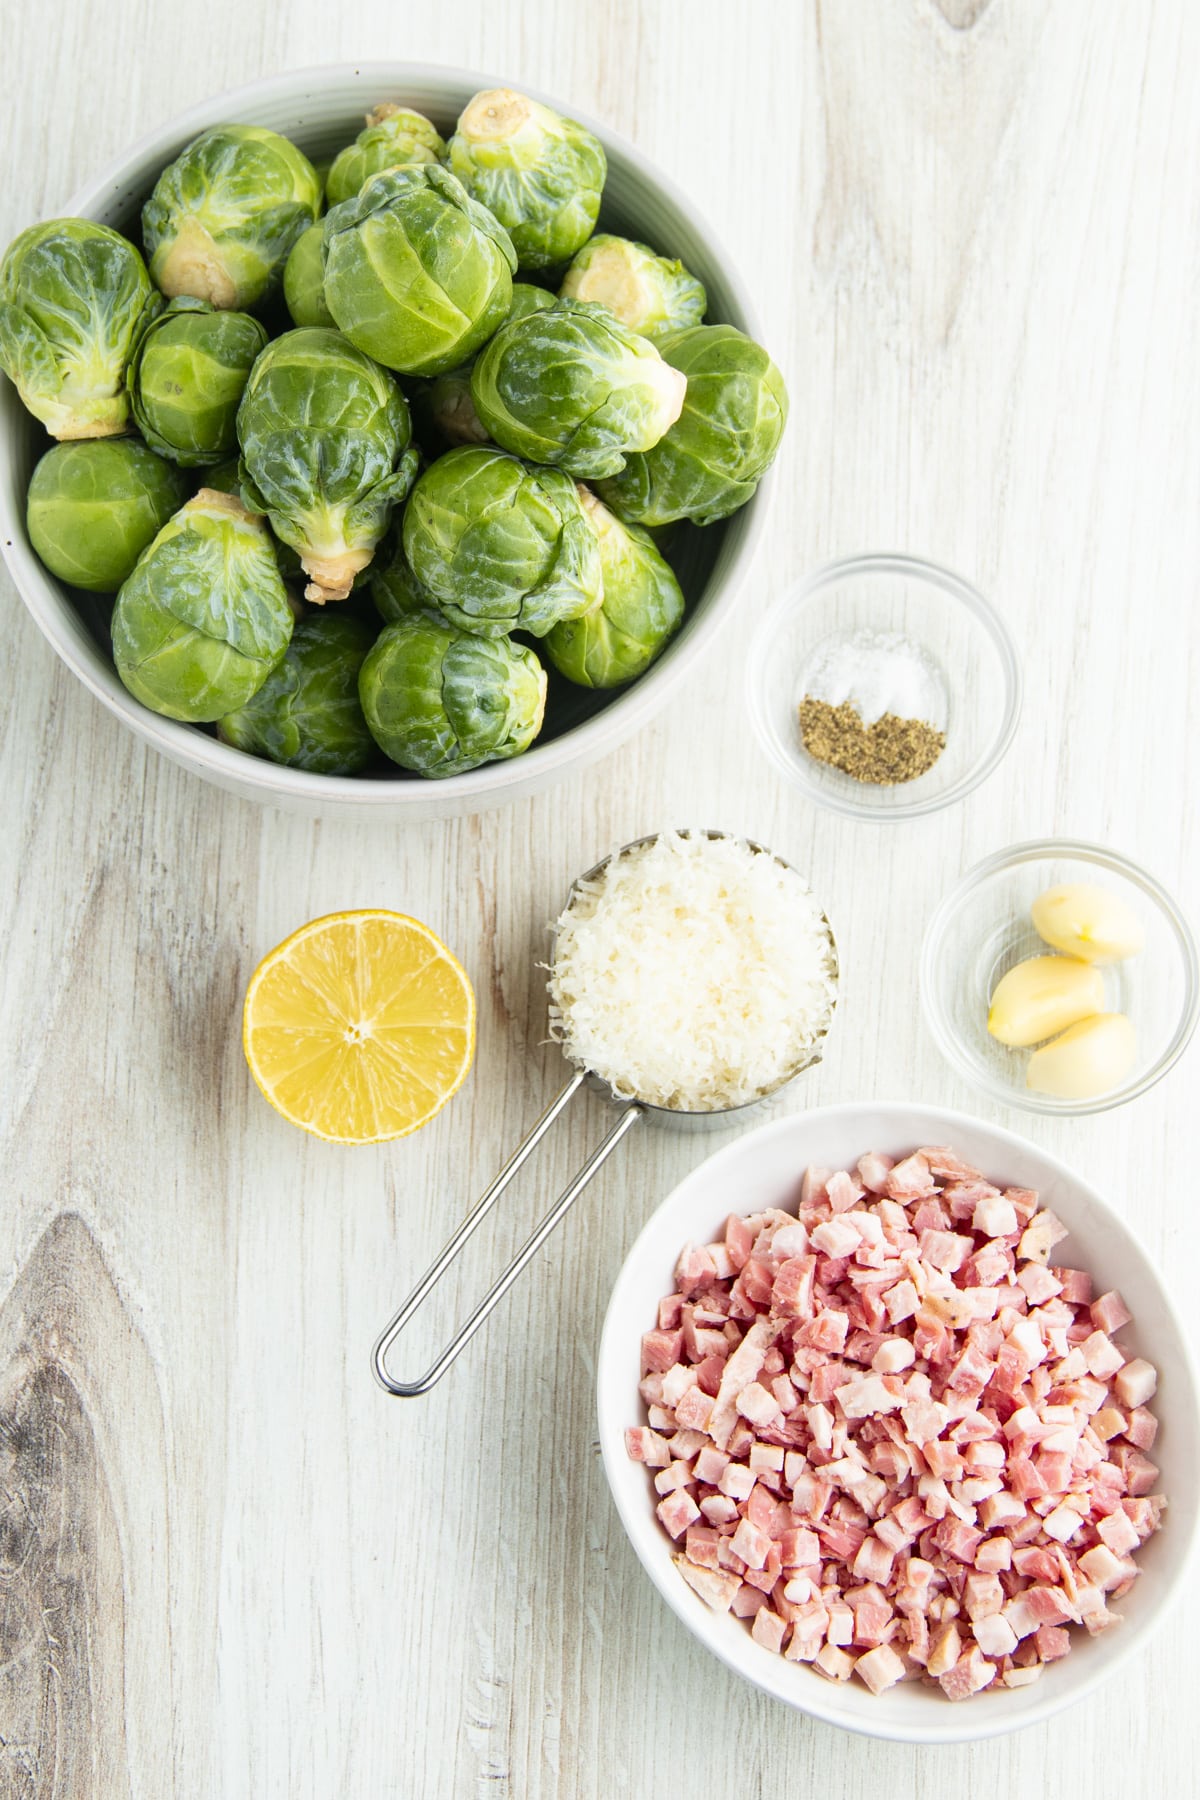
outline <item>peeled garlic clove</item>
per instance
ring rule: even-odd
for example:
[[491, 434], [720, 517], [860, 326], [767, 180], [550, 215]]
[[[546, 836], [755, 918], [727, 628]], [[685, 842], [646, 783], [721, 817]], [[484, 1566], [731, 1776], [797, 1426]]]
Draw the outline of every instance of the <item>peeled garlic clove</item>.
[[1137, 1051], [1136, 1029], [1124, 1014], [1102, 1013], [1076, 1023], [1031, 1055], [1027, 1070], [1027, 1086], [1033, 1090], [1067, 1100], [1087, 1099], [1112, 1090], [1122, 1082], [1135, 1062]]
[[1087, 962], [1064, 956], [1038, 956], [1019, 963], [1002, 977], [993, 993], [988, 1015], [988, 1032], [1003, 1044], [1014, 1047], [1028, 1047], [1050, 1037], [1079, 1021], [1102, 1011], [1105, 1004], [1104, 980], [1099, 970]]
[[1144, 931], [1141, 921], [1127, 903], [1109, 890], [1090, 884], [1059, 884], [1042, 893], [1030, 908], [1034, 927], [1046, 943], [1065, 954], [1098, 964], [1114, 962], [1137, 954], [1144, 946]]

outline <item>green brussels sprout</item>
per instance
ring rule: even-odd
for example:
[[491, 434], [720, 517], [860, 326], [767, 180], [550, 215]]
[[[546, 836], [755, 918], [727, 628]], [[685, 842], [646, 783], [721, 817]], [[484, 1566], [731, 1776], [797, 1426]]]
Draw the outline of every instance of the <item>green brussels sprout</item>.
[[47, 451], [35, 468], [27, 495], [27, 526], [32, 546], [45, 566], [60, 579], [76, 587], [99, 593], [116, 593], [133, 570], [139, 556], [187, 497], [187, 483], [181, 472], [134, 438], [112, 438], [59, 444]]
[[375, 609], [384, 623], [393, 623], [426, 613], [439, 620], [444, 618], [435, 598], [416, 578], [404, 555], [401, 532], [396, 529], [371, 566], [369, 586]]
[[305, 230], [295, 242], [285, 265], [283, 282], [285, 303], [295, 326], [311, 326], [331, 327], [335, 324], [324, 299], [323, 223], [318, 222]]
[[727, 517], [751, 498], [774, 458], [787, 420], [788, 398], [782, 376], [764, 349], [730, 325], [695, 326], [661, 341], [662, 356], [686, 377], [686, 396], [680, 417], [658, 444], [628, 459], [625, 469], [599, 485], [600, 497], [621, 517], [653, 528], [685, 517], [702, 526]]
[[234, 497], [203, 488], [161, 529], [119, 592], [112, 618], [113, 651], [119, 677], [136, 698], [156, 713], [191, 722], [211, 722], [246, 704], [282, 659], [292, 635], [293, 616], [265, 526]]
[[510, 89], [494, 89], [476, 94], [462, 114], [449, 144], [449, 166], [474, 198], [486, 206], [509, 232], [521, 269], [544, 269], [567, 262], [591, 235], [596, 223], [606, 175], [606, 158], [600, 142], [583, 126]]
[[241, 500], [241, 479], [240, 460], [236, 454], [204, 471], [202, 485], [212, 490], [232, 495]]
[[614, 688], [642, 674], [663, 650], [683, 619], [685, 599], [673, 572], [643, 528], [622, 524], [586, 487], [579, 492], [586, 516], [599, 541], [603, 576], [602, 603], [582, 618], [559, 623], [545, 638], [546, 653], [558, 672], [581, 686], [599, 689]]
[[541, 637], [562, 619], [579, 617], [600, 601], [602, 580], [599, 545], [586, 520], [573, 482], [558, 470], [531, 467], [497, 449], [462, 446], [447, 453], [428, 467], [415, 484], [403, 517], [403, 550], [410, 568], [447, 618], [462, 629], [497, 637], [517, 628]]
[[276, 286], [295, 240], [317, 218], [322, 199], [321, 183], [311, 163], [291, 141], [264, 127], [222, 124], [200, 133], [162, 173], [141, 215], [152, 279], [167, 296], [192, 295], [224, 310], [244, 310], [257, 304]]
[[243, 494], [248, 504], [267, 514], [275, 536], [298, 551], [309, 580], [304, 597], [317, 603], [348, 596], [357, 573], [366, 567], [385, 532], [392, 506], [404, 498], [416, 473], [417, 453], [410, 445], [411, 428], [407, 405], [393, 377], [333, 330], [302, 327], [273, 340], [255, 363], [238, 414]]
[[358, 195], [333, 208], [324, 221], [325, 300], [337, 324], [350, 341], [388, 367], [406, 374], [432, 376], [454, 368], [476, 352], [507, 317], [517, 261], [507, 234], [488, 211], [472, 200], [458, 180], [438, 164], [429, 163], [386, 170], [369, 179]]
[[[411, 396], [413, 411], [421, 436], [438, 438], [450, 445], [487, 443], [488, 435], [475, 410], [469, 387], [472, 362], [427, 382], [415, 384]], [[546, 290], [526, 283], [513, 283], [511, 303], [506, 323], [535, 311], [548, 309], [555, 304], [555, 296]]]
[[359, 672], [376, 634], [360, 620], [337, 612], [306, 618], [297, 623], [285, 656], [246, 704], [218, 721], [218, 736], [233, 747], [276, 763], [326, 775], [354, 775], [374, 758], [376, 747], [365, 721], [358, 695]]
[[605, 308], [561, 298], [550, 308], [504, 324], [479, 356], [471, 375], [472, 398], [479, 418], [497, 444], [528, 460], [557, 466], [582, 480], [618, 473], [629, 454], [653, 447], [680, 415], [686, 383], [649, 342], [620, 323]]
[[433, 124], [420, 113], [385, 102], [366, 115], [366, 128], [333, 161], [326, 180], [326, 198], [331, 207], [355, 196], [369, 178], [385, 170], [410, 164], [435, 163], [443, 160], [446, 146]]
[[542, 726], [547, 677], [535, 654], [505, 638], [475, 636], [430, 618], [415, 618], [386, 626], [363, 663], [359, 681], [360, 701], [374, 740], [394, 763], [428, 777], [441, 778], [464, 773], [486, 762], [512, 757], [526, 750]]
[[137, 427], [154, 450], [187, 468], [216, 464], [237, 449], [236, 413], [252, 366], [269, 339], [265, 327], [246, 313], [214, 310], [208, 303], [186, 296], [172, 300], [146, 331], [129, 365], [128, 382], [131, 407]]
[[138, 250], [117, 232], [87, 219], [55, 219], [26, 229], [10, 245], [0, 265], [0, 366], [12, 381], [27, 409], [59, 440], [88, 439], [120, 434], [129, 428], [129, 408], [125, 385], [126, 368], [144, 330], [161, 306]]
[[562, 296], [602, 305], [631, 330], [656, 342], [670, 333], [701, 323], [708, 302], [704, 287], [679, 261], [660, 257], [646, 245], [619, 236], [597, 234], [577, 253], [566, 273], [560, 289]]

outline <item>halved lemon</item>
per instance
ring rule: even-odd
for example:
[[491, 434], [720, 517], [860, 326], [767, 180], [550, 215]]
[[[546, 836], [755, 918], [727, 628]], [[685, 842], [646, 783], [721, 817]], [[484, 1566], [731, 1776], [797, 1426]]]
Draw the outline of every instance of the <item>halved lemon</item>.
[[329, 914], [302, 927], [262, 959], [250, 980], [244, 1007], [243, 1044], [250, 1071], [266, 1099], [284, 1117], [326, 1141], [347, 1144], [373, 1143], [413, 1133], [433, 1118], [460, 1087], [472, 1065], [475, 1037], [475, 1001], [466, 972], [436, 934], [416, 919], [383, 909]]

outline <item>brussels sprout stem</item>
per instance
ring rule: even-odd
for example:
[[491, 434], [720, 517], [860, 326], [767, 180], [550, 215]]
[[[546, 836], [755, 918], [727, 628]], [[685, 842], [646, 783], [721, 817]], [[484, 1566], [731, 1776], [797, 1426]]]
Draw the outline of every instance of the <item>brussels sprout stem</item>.
[[378, 126], [402, 110], [398, 104], [393, 102], [384, 102], [377, 105], [365, 114], [365, 124], [368, 129]]
[[305, 599], [315, 605], [323, 605], [327, 602], [348, 598], [356, 575], [372, 561], [373, 551], [369, 549], [346, 549], [327, 556], [321, 556], [309, 553], [302, 557], [302, 566], [310, 578], [305, 590]]
[[219, 309], [230, 310], [236, 306], [238, 296], [235, 284], [217, 253], [211, 235], [196, 219], [188, 218], [181, 222], [176, 236], [157, 271], [158, 286], [169, 297], [187, 295], [206, 300]]
[[465, 139], [478, 143], [512, 138], [527, 124], [532, 112], [531, 104], [526, 97], [508, 88], [479, 92], [470, 102], [459, 119], [457, 131]]

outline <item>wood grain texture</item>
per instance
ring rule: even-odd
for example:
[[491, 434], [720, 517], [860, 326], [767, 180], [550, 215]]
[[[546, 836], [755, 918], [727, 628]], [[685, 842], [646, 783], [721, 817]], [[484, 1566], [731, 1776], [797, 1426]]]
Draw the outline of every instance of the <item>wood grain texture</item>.
[[[368, 1373], [373, 1334], [563, 1076], [544, 1034], [543, 931], [573, 876], [619, 842], [670, 824], [710, 824], [754, 835], [809, 872], [837, 928], [845, 979], [830, 1054], [788, 1104], [909, 1095], [997, 1118], [1068, 1159], [1126, 1211], [1186, 1304], [1200, 1236], [1191, 1192], [1197, 1053], [1135, 1107], [1088, 1121], [1043, 1120], [989, 1105], [947, 1071], [918, 1018], [914, 966], [928, 913], [963, 868], [1006, 843], [1053, 832], [1098, 839], [1143, 861], [1188, 905], [1200, 885], [1196, 576], [1200, 563], [1199, 167], [1194, 126], [1200, 15], [1186, 0], [887, 0], [617, 1], [601, 9], [530, 0], [180, 7], [1, 0], [7, 104], [0, 239], [61, 206], [79, 181], [136, 136], [208, 94], [274, 69], [356, 57], [449, 61], [539, 85], [611, 121], [700, 201], [752, 284], [794, 402], [764, 547], [725, 639], [667, 713], [622, 750], [531, 803], [413, 831], [278, 815], [216, 793], [142, 749], [58, 666], [3, 577], [5, 704], [0, 716], [0, 1192], [0, 1795], [5, 1800], [242, 1800], [647, 1800], [704, 1745], [705, 1791], [753, 1800], [819, 1791], [849, 1800], [1197, 1793], [1191, 1738], [1198, 1583], [1140, 1664], [1064, 1720], [999, 1742], [926, 1752], [853, 1739], [778, 1708], [706, 1658], [643, 1580], [610, 1506], [594, 1444], [593, 1361], [608, 1290], [636, 1228], [660, 1195], [721, 1140], [636, 1132], [459, 1367], [426, 1402], [388, 1403]], [[779, 784], [755, 747], [740, 694], [745, 641], [765, 608], [819, 562], [865, 549], [908, 549], [962, 570], [1004, 609], [1023, 653], [1026, 711], [1007, 764], [959, 810], [894, 829], [833, 819]], [[455, 1103], [411, 1143], [347, 1153], [292, 1133], [253, 1093], [238, 1048], [237, 1003], [256, 958], [309, 916], [376, 903], [417, 913], [463, 956], [481, 1002], [477, 1068]], [[589, 1097], [447, 1282], [443, 1326], [515, 1247], [610, 1117]]]

